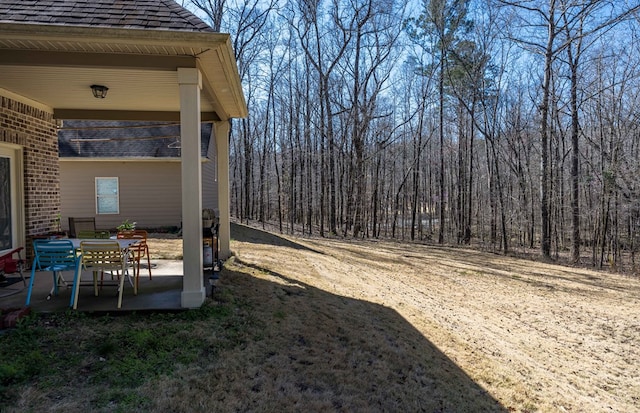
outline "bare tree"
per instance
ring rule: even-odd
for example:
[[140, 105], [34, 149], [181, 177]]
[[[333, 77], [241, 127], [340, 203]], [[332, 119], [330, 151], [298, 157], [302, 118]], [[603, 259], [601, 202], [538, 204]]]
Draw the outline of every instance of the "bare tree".
[[212, 28], [217, 31], [221, 31], [223, 15], [226, 9], [226, 0], [189, 0], [193, 5], [206, 15], [210, 23]]
[[[397, 6], [380, 0], [291, 0], [287, 2], [193, 0], [213, 25], [232, 34], [251, 118], [234, 123], [232, 131], [233, 211], [245, 220], [277, 221], [281, 231], [318, 232], [323, 235], [379, 236], [470, 243], [474, 238], [504, 252], [541, 246], [543, 256], [562, 256], [564, 246], [570, 247], [574, 262], [586, 244], [592, 247], [594, 265], [619, 265], [628, 250], [634, 263], [640, 216], [637, 156], [640, 150], [637, 109], [640, 86], [640, 51], [637, 26], [638, 4], [630, 2], [561, 0], [487, 0], [482, 4], [467, 1], [425, 0], [413, 19], [401, 20]], [[629, 40], [623, 49], [613, 39], [623, 33]]]
[[467, 30], [470, 24], [466, 17], [469, 1], [435, 0], [424, 2], [424, 9], [419, 16], [408, 20], [409, 35], [416, 41], [420, 42], [432, 37], [432, 44], [427, 46], [433, 52], [437, 53], [437, 65], [439, 72], [438, 94], [439, 98], [439, 139], [440, 143], [439, 196], [439, 224], [438, 243], [444, 242], [446, 204], [445, 165], [445, 156], [444, 152], [445, 140], [444, 128], [445, 92], [445, 79], [449, 54], [458, 40], [459, 33]]
[[[580, 178], [579, 167], [579, 128], [578, 75], [580, 71], [583, 52], [594, 42], [590, 38], [599, 33], [607, 30], [631, 16], [640, 9], [639, 5], [623, 10], [617, 10], [613, 3], [593, 0], [586, 2], [565, 2], [566, 13], [562, 15], [566, 49], [566, 63], [569, 69], [571, 86], [570, 95], [571, 130], [571, 200], [573, 233], [572, 252], [572, 260], [577, 263], [580, 259], [580, 247], [581, 243], [580, 228], [579, 187]], [[588, 41], [585, 48], [585, 38]]]

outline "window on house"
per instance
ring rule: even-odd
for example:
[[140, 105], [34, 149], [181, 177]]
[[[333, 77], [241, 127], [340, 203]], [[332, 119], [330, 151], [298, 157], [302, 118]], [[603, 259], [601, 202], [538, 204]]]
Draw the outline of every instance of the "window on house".
[[96, 197], [96, 210], [97, 214], [119, 214], [119, 185], [117, 177], [95, 177]]

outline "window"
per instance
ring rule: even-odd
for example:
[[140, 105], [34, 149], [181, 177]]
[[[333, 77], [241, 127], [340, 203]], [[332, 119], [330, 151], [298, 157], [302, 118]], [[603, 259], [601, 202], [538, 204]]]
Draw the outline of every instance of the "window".
[[0, 145], [0, 251], [11, 249], [16, 247], [22, 244], [24, 237], [22, 205], [22, 180], [21, 168], [22, 150], [12, 145]]
[[117, 177], [95, 177], [96, 193], [96, 210], [97, 214], [119, 214], [119, 185]]

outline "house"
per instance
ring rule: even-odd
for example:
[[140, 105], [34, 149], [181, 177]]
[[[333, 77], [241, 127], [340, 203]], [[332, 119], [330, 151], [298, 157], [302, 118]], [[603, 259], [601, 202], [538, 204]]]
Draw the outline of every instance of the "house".
[[[63, 121], [58, 131], [60, 167], [61, 225], [63, 230], [68, 230], [68, 217], [94, 217], [97, 228], [113, 230], [125, 220], [136, 222], [139, 228], [179, 227], [181, 223], [181, 148], [179, 124], [172, 122], [76, 121]], [[215, 142], [211, 123], [201, 124], [202, 191], [202, 207], [217, 210], [217, 186]]]
[[229, 132], [231, 119], [246, 117], [248, 112], [229, 35], [215, 32], [200, 19], [171, 0], [56, 0], [40, 1], [0, 0], [0, 243], [0, 251], [23, 245], [29, 246], [32, 238], [56, 230], [60, 222], [61, 205], [60, 188], [61, 178], [57, 132], [64, 120], [175, 122], [180, 124], [182, 229], [184, 246], [182, 306], [186, 308], [199, 307], [205, 298], [202, 271], [202, 238], [201, 217], [202, 201], [201, 122], [211, 122], [217, 155], [218, 205], [220, 216], [220, 256], [229, 255]]

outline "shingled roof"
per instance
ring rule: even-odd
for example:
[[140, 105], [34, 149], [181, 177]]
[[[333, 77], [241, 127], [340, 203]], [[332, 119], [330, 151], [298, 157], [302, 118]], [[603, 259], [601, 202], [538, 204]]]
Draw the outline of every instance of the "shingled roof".
[[149, 29], [200, 32], [215, 32], [212, 28], [199, 18], [172, 0], [12, 0], [0, 0], [0, 22], [7, 23], [20, 23], [58, 25], [102, 27], [137, 29]]
[[[64, 127], [58, 131], [59, 158], [180, 158], [180, 126], [174, 123], [164, 122], [134, 122], [112, 121], [70, 121], [64, 121]], [[206, 157], [211, 139], [212, 127], [211, 123], [203, 123], [201, 127], [201, 156]]]

